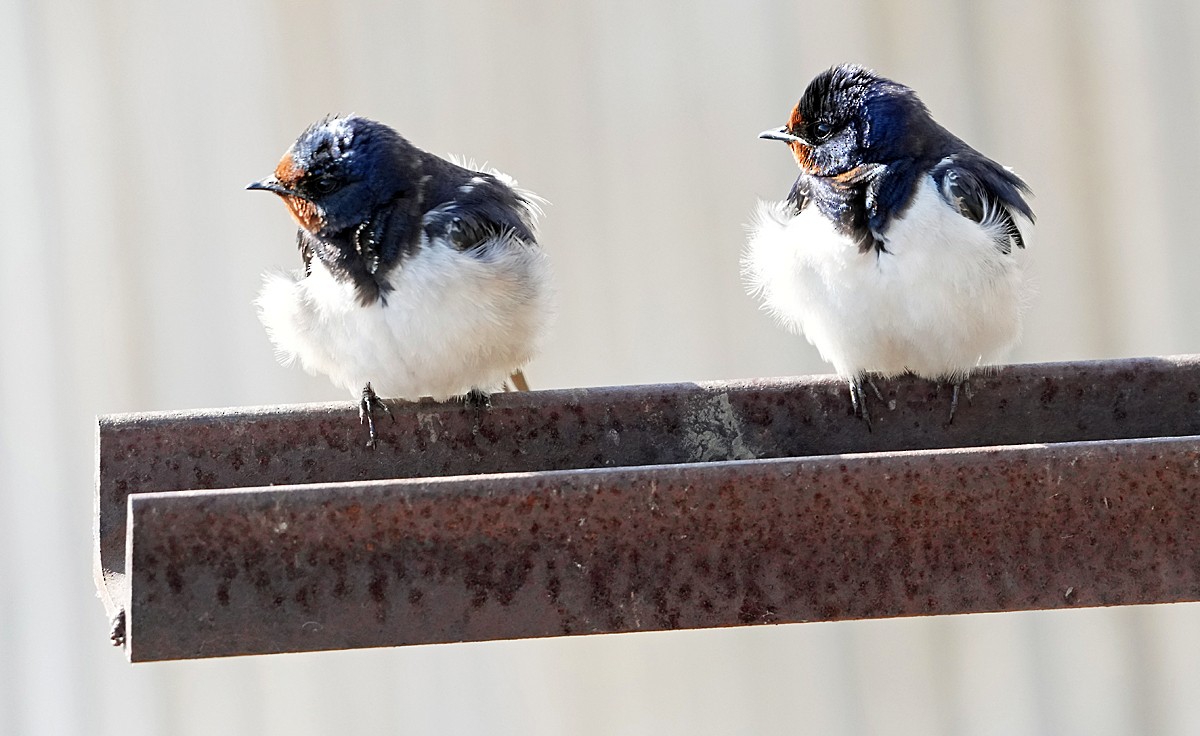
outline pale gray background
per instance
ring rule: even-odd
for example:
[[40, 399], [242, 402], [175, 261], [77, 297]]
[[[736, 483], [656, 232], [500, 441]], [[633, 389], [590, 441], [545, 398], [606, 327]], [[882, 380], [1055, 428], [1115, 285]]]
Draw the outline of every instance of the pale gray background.
[[926, 0], [667, 2], [604, 0], [511, 3], [231, 0], [200, 2], [0, 0], [0, 515], [0, 733], [9, 734], [632, 734], [1200, 734], [1200, 606], [1184, 606], [853, 623], [280, 656], [131, 667], [111, 648], [90, 573], [94, 417], [97, 413], [340, 399], [329, 383], [277, 365], [250, 304], [265, 269], [296, 264], [291, 222], [277, 200], [241, 187], [270, 171], [287, 144], [314, 118], [353, 110], [391, 123], [424, 148], [485, 159], [551, 200], [543, 235], [561, 284], [561, 308], [556, 333], [528, 374], [539, 387], [793, 375], [826, 371], [813, 348], [778, 331], [744, 294], [737, 274], [744, 223], [757, 198], [785, 195], [795, 172], [784, 147], [754, 137], [781, 122], [811, 76], [837, 61], [860, 61], [917, 88], [941, 122], [1029, 179], [1040, 219], [1027, 255], [1040, 292], [1013, 360], [1039, 361], [1200, 351], [1196, 212], [1200, 202], [1200, 12], [1195, 3]]

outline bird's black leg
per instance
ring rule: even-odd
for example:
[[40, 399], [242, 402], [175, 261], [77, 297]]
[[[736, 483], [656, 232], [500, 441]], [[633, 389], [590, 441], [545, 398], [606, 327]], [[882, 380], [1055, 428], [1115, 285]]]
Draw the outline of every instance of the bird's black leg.
[[[869, 431], [871, 428], [871, 421], [868, 409], [866, 403], [866, 396], [864, 390], [864, 381], [874, 387], [874, 385], [866, 375], [862, 374], [849, 379], [850, 396], [853, 410], [855, 415], [861, 418], [867, 426]], [[879, 394], [878, 389], [874, 388], [877, 395]]]
[[952, 424], [959, 402], [960, 388], [969, 402], [970, 398], [970, 391], [968, 377], [963, 377], [952, 383], [953, 389], [948, 424]]
[[377, 395], [368, 382], [363, 389], [359, 407], [360, 423], [366, 422], [369, 430], [369, 440], [366, 446], [375, 449], [377, 442], [377, 436], [374, 419], [374, 409], [381, 408], [390, 417], [394, 418], [390, 409]]
[[464, 403], [468, 406], [478, 409], [485, 409], [490, 408], [491, 404], [490, 394], [478, 388], [472, 388], [463, 398]]

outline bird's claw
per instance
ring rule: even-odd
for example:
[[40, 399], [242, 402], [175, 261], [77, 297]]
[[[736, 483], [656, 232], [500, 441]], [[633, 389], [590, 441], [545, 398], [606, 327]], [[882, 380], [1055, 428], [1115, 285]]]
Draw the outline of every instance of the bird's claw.
[[952, 383], [952, 396], [949, 417], [947, 425], [953, 424], [959, 401], [960, 391], [966, 396], [968, 403], [970, 400], [970, 388], [968, 379], [964, 377]]
[[867, 395], [864, 387], [868, 385], [881, 404], [885, 400], [880, 390], [869, 375], [864, 374], [849, 380], [851, 402], [854, 414], [863, 420], [870, 432], [872, 428], [872, 423], [867, 404]]
[[374, 411], [381, 408], [388, 416], [394, 420], [394, 416], [386, 403], [381, 400], [372, 388], [369, 381], [363, 389], [359, 406], [360, 425], [365, 422], [368, 426], [369, 439], [366, 446], [373, 449], [377, 446], [377, 433], [374, 418]]

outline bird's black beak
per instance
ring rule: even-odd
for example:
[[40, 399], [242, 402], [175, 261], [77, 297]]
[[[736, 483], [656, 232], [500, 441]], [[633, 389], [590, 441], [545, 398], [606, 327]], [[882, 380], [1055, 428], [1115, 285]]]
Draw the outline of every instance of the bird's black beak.
[[802, 142], [802, 139], [788, 132], [787, 127], [785, 126], [778, 129], [764, 131], [757, 136], [762, 139], [777, 140], [787, 142]]
[[246, 187], [247, 190], [264, 190], [273, 192], [280, 195], [293, 195], [296, 193], [283, 185], [278, 179], [273, 176], [266, 177], [268, 178], [253, 182]]

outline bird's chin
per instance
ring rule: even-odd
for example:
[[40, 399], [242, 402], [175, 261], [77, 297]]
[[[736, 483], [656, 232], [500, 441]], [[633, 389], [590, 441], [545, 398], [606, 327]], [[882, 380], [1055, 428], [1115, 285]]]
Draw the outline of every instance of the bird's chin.
[[319, 234], [326, 224], [320, 209], [312, 202], [301, 197], [284, 195], [283, 199], [293, 217], [300, 227], [313, 234]]
[[812, 167], [809, 147], [800, 141], [789, 141], [788, 145], [792, 153], [794, 158], [801, 169], [810, 172]]

